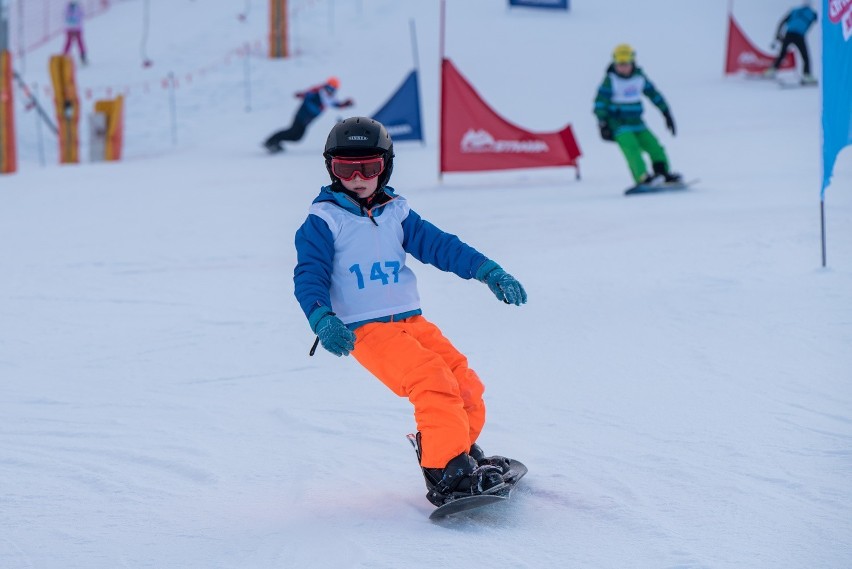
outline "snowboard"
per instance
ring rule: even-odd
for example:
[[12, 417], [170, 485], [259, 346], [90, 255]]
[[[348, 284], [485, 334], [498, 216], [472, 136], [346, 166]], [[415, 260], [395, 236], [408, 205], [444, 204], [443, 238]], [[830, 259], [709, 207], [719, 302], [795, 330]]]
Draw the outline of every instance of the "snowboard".
[[[451, 500], [436, 508], [428, 517], [432, 520], [438, 520], [454, 514], [476, 509], [498, 502], [508, 501], [517, 483], [528, 471], [526, 466], [517, 460], [509, 459], [510, 464], [508, 472], [504, 474], [505, 485], [496, 492], [491, 494], [465, 496]], [[414, 448], [419, 463], [419, 451], [415, 434], [408, 434], [407, 438]]]
[[636, 185], [625, 190], [625, 195], [629, 195], [655, 193], [684, 190], [688, 189], [699, 181], [695, 178], [694, 180], [675, 182], [666, 182], [648, 185], [640, 184]]
[[819, 85], [817, 81], [811, 82], [802, 82], [802, 80], [798, 78], [794, 80], [786, 80], [780, 79], [777, 81], [778, 85], [781, 89], [805, 88], [812, 87], [816, 87]]

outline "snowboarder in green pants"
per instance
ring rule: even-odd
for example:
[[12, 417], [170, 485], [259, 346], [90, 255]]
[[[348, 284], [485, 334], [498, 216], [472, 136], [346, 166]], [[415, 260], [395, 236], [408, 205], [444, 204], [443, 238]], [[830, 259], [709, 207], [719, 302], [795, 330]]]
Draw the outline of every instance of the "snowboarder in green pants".
[[[648, 128], [642, 119], [643, 108], [641, 98], [643, 93], [663, 113], [668, 129], [674, 137], [676, 129], [669, 107], [663, 96], [635, 63], [635, 52], [629, 44], [620, 44], [613, 50], [613, 60], [607, 69], [605, 78], [598, 89], [593, 112], [598, 119], [601, 136], [605, 141], [616, 141], [626, 159], [636, 185], [648, 185], [681, 182], [681, 175], [671, 171], [665, 150], [656, 137]], [[652, 166], [652, 172], [648, 172], [643, 153], [648, 153]]]

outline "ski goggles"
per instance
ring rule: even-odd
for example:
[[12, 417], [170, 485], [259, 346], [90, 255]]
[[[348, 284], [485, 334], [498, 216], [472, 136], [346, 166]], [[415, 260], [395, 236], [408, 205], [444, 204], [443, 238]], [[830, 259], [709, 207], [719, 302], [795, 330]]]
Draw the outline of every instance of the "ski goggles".
[[359, 174], [362, 179], [367, 180], [372, 179], [378, 176], [383, 172], [385, 167], [383, 156], [369, 156], [367, 157], [333, 157], [331, 161], [331, 169], [333, 174], [338, 178], [345, 181], [350, 181], [354, 178], [355, 174]]

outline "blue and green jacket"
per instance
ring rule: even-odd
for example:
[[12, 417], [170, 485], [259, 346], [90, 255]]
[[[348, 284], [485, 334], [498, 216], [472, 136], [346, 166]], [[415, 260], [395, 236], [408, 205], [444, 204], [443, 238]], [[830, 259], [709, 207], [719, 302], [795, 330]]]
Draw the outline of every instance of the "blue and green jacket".
[[670, 108], [662, 95], [645, 75], [640, 67], [634, 66], [632, 73], [626, 77], [616, 73], [614, 65], [610, 65], [606, 72], [606, 76], [598, 89], [594, 104], [594, 113], [600, 121], [607, 121], [615, 136], [622, 132], [639, 132], [647, 129], [642, 117], [643, 112], [642, 97], [643, 93], [664, 115]]

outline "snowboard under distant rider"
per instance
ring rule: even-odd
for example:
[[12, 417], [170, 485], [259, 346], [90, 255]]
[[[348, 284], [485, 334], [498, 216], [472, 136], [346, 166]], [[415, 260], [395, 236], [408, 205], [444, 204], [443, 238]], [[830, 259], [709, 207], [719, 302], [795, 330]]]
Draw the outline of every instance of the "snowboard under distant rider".
[[[642, 119], [643, 108], [642, 101], [643, 93], [661, 111], [665, 119], [668, 130], [675, 136], [676, 128], [670, 109], [665, 99], [636, 63], [635, 51], [629, 44], [620, 44], [613, 51], [611, 64], [607, 68], [605, 77], [598, 89], [594, 104], [594, 113], [598, 120], [600, 133], [603, 140], [616, 142], [624, 155], [636, 185], [653, 185], [663, 183], [676, 183], [682, 180], [681, 175], [670, 170], [668, 157], [664, 148]], [[643, 152], [648, 153], [652, 166], [652, 173], [648, 172]]]
[[367, 117], [351, 117], [336, 124], [329, 133], [323, 156], [331, 180], [313, 201], [306, 220], [296, 233], [297, 264], [294, 271], [295, 295], [312, 329], [325, 349], [338, 356], [351, 355], [399, 397], [407, 397], [413, 405], [417, 429], [418, 454], [431, 503], [440, 506], [459, 497], [495, 493], [510, 485], [502, 478], [511, 461], [499, 456], [487, 457], [476, 442], [485, 422], [484, 385], [462, 354], [444, 337], [439, 328], [422, 315], [415, 274], [406, 262], [407, 255], [468, 280], [474, 278], [486, 284], [501, 302], [520, 306], [528, 297], [521, 284], [492, 260], [459, 239], [421, 218], [388, 183], [393, 169], [393, 143], [384, 125]]
[[295, 93], [294, 96], [302, 100], [302, 102], [294, 116], [292, 123], [288, 128], [275, 132], [265, 140], [264, 146], [270, 154], [278, 153], [284, 150], [283, 142], [293, 142], [301, 140], [304, 135], [309, 124], [319, 117], [325, 109], [330, 107], [339, 108], [346, 108], [354, 105], [354, 100], [350, 98], [340, 101], [335, 97], [341, 83], [337, 77], [329, 77], [323, 84], [312, 87], [306, 90]]
[[767, 77], [774, 77], [790, 46], [794, 45], [801, 56], [803, 64], [801, 83], [805, 85], [814, 85], [818, 82], [811, 74], [809, 53], [805, 36], [813, 24], [817, 21], [818, 17], [813, 9], [811, 0], [806, 0], [799, 6], [789, 11], [780, 22], [776, 31], [776, 40], [781, 42], [780, 50], [771, 67], [764, 72]]

